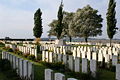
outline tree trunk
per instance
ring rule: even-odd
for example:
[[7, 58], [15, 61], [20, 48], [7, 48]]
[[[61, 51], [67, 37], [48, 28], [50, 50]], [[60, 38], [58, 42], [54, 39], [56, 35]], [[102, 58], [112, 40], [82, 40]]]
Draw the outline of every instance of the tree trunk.
[[37, 45], [38, 43], [39, 45], [40, 39], [40, 38], [36, 38], [35, 40]]
[[111, 40], [113, 39], [110, 39], [110, 48], [111, 46]]
[[70, 43], [72, 41], [72, 37], [70, 35], [69, 37]]
[[85, 40], [86, 44], [88, 41], [86, 37]]

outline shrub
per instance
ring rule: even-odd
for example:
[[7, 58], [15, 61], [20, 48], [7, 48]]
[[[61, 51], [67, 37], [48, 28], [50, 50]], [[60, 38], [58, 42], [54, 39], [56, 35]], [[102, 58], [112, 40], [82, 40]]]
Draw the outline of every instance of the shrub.
[[31, 60], [35, 60], [35, 55], [29, 55], [27, 58]]
[[22, 53], [23, 52], [19, 51], [14, 52], [19, 55], [22, 55]]
[[61, 70], [59, 71], [64, 72], [65, 70], [65, 65], [62, 64], [62, 62], [51, 63], [45, 62], [41, 62], [42, 64], [52, 69], [57, 70]]
[[25, 53], [25, 54], [22, 55], [27, 58], [30, 54], [29, 53]]
[[4, 47], [6, 45], [4, 43], [0, 42], [0, 47]]
[[45, 51], [50, 51], [47, 49], [45, 49]]
[[10, 48], [6, 51], [10, 52], [14, 52], [12, 48]]
[[65, 53], [68, 55], [72, 55], [73, 53], [69, 50]]
[[38, 54], [37, 56], [37, 60], [42, 60], [42, 54]]
[[14, 51], [16, 52], [19, 51], [18, 47], [17, 49], [16, 47]]

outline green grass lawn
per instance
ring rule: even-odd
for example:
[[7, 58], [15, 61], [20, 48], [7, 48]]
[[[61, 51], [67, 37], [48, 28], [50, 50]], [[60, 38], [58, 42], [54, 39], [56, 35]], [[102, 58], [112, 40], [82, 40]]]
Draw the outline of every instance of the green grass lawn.
[[115, 80], [115, 73], [107, 70], [101, 69], [102, 70], [99, 70], [100, 74], [99, 77], [100, 75], [100, 80]]
[[0, 80], [8, 80], [10, 79], [7, 79], [5, 75], [4, 74], [0, 72]]

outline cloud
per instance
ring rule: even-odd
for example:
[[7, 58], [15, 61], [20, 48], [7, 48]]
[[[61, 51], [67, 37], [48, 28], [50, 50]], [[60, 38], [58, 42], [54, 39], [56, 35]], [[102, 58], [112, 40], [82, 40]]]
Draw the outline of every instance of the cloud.
[[[43, 33], [42, 37], [47, 37], [47, 32], [49, 29], [48, 25], [52, 20], [57, 18], [57, 11], [61, 0], [28, 0], [0, 0], [0, 37], [11, 36], [9, 37], [18, 38], [34, 38], [32, 30], [34, 26], [34, 21], [33, 19], [35, 11], [39, 8], [40, 8], [43, 14], [42, 13], [43, 25]], [[103, 24], [103, 35], [100, 37], [96, 37], [99, 38], [107, 38], [106, 27], [106, 15], [108, 4], [108, 0], [64, 0], [64, 9], [65, 11], [74, 12], [79, 8], [81, 8], [87, 5], [87, 4], [91, 5], [94, 9], [98, 9], [99, 13], [100, 14], [101, 14], [104, 19]], [[120, 17], [119, 19], [120, 13], [119, 15], [120, 11], [120, 1], [118, 0], [116, 0], [117, 2], [116, 12], [117, 11], [116, 17], [118, 21], [117, 25], [120, 29], [119, 24], [120, 26]], [[120, 38], [120, 30], [115, 36], [115, 38]]]

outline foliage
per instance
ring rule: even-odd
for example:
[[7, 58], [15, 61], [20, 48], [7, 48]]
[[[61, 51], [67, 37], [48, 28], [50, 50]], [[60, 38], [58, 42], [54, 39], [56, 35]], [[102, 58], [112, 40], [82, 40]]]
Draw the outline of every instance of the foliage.
[[103, 24], [101, 24], [103, 20], [101, 17], [102, 16], [97, 14], [98, 12], [99, 11], [94, 9], [88, 5], [87, 6], [81, 9], [78, 9], [77, 12], [76, 11], [73, 21], [75, 21], [71, 24], [75, 25], [71, 27], [71, 29], [74, 33], [75, 31], [74, 36], [80, 37], [84, 37], [86, 42], [87, 42], [88, 37], [93, 37], [99, 35], [103, 34], [102, 33], [102, 29], [101, 31], [102, 25]]
[[35, 59], [35, 55], [29, 55], [27, 58], [34, 61]]
[[72, 55], [74, 53], [69, 50], [67, 51], [66, 52], [67, 55]]
[[57, 70], [64, 71], [64, 67], [65, 67], [62, 63], [62, 62], [49, 63], [47, 62], [41, 62], [42, 64], [52, 69]]
[[[71, 21], [72, 23], [72, 19], [74, 16], [73, 17], [74, 13], [70, 12], [71, 13], [64, 11], [63, 12], [63, 18], [62, 23], [63, 29], [62, 30], [61, 37], [69, 36], [67, 37], [71, 38], [72, 34], [70, 31], [70, 27], [72, 26]], [[48, 36], [57, 36], [56, 30], [55, 32], [58, 22], [58, 20], [54, 20], [48, 25], [51, 27], [49, 31], [47, 32], [49, 33]]]
[[109, 0], [108, 10], [106, 15], [107, 17], [106, 16], [107, 22], [107, 33], [110, 40], [110, 47], [111, 45], [111, 39], [113, 39], [113, 37], [116, 33], [116, 31], [118, 28], [116, 26], [117, 20], [115, 19], [116, 11], [115, 10], [116, 4], [115, 0]]
[[4, 43], [0, 42], [0, 47], [4, 47], [6, 45]]
[[63, 15], [64, 13], [63, 18], [63, 25], [64, 23], [63, 34], [61, 35], [65, 35], [69, 37], [70, 38], [70, 42], [71, 42], [71, 38], [73, 34], [73, 31], [71, 34], [70, 29], [73, 25], [71, 23], [73, 22], [74, 14], [76, 14], [72, 12], [68, 13], [70, 12], [65, 12], [64, 10]]
[[40, 9], [40, 8], [35, 12], [34, 17], [34, 26], [33, 31], [34, 35], [36, 38], [40, 38], [43, 32], [42, 29], [43, 31], [42, 25], [42, 21], [41, 17], [42, 13]]
[[19, 51], [14, 52], [19, 55], [22, 55], [22, 53], [23, 52]]
[[6, 51], [10, 52], [14, 52], [12, 48], [10, 48]]
[[[58, 20], [54, 20], [48, 25], [50, 28], [51, 29], [47, 32], [49, 33], [48, 36], [56, 36], [57, 35], [55, 30], [58, 22]], [[46, 44], [47, 44], [47, 43], [46, 42]]]
[[38, 54], [37, 57], [38, 62], [40, 60], [42, 60], [42, 54]]
[[23, 54], [24, 57], [26, 58], [31, 54], [28, 53]]
[[61, 4], [58, 11], [58, 17], [57, 15], [58, 19], [58, 22], [55, 30], [57, 35], [57, 38], [60, 39], [63, 28], [62, 19], [63, 21], [63, 10], [62, 12], [63, 8], [63, 4], [61, 2]]
[[61, 38], [61, 34], [63, 29], [63, 22], [62, 24], [63, 16], [63, 5], [62, 2], [60, 6], [59, 7], [58, 14], [57, 18], [58, 16], [58, 20], [55, 30], [57, 38], [60, 39]]

